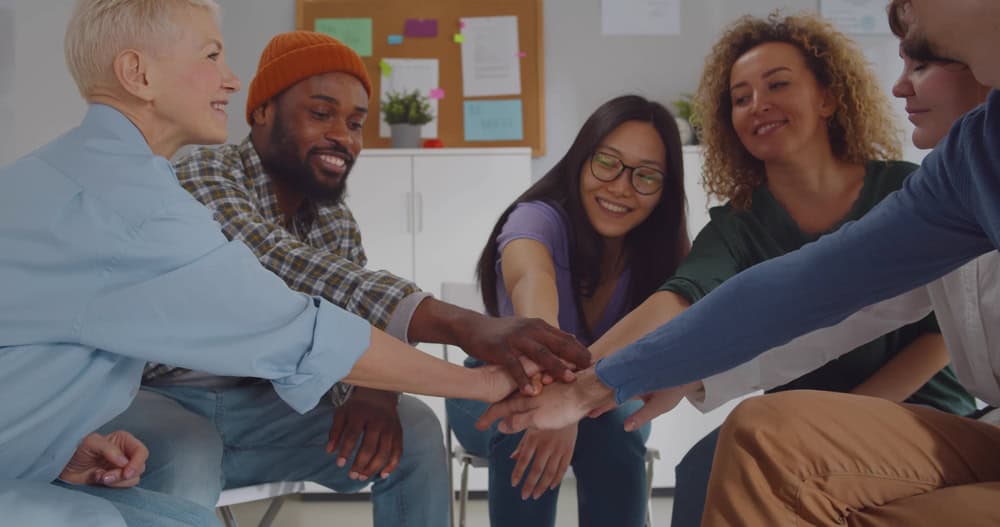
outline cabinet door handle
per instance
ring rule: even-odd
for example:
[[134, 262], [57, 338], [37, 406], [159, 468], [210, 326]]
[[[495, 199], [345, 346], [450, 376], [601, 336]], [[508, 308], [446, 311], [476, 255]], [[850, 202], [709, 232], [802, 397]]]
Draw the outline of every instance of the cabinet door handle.
[[421, 192], [417, 192], [416, 194], [417, 220], [417, 233], [421, 233], [423, 229], [423, 201]]
[[413, 208], [413, 194], [410, 192], [406, 192], [404, 195], [405, 206], [406, 222], [406, 234], [412, 234], [413, 232], [414, 211]]

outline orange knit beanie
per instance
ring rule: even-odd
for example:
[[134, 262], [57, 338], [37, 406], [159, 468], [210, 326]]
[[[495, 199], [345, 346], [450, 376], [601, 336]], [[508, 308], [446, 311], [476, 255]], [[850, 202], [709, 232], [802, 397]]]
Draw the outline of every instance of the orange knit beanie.
[[362, 59], [356, 52], [336, 39], [325, 34], [309, 31], [294, 31], [277, 35], [272, 38], [262, 53], [256, 74], [250, 84], [246, 112], [247, 123], [251, 124], [251, 115], [254, 110], [278, 94], [300, 81], [318, 74], [333, 72], [344, 72], [354, 76], [360, 80], [369, 96], [371, 95], [371, 83]]

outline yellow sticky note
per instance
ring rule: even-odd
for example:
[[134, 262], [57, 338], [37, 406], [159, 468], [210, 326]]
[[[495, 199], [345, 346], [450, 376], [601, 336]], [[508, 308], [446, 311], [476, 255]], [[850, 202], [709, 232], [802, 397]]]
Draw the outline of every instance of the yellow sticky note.
[[391, 76], [392, 70], [391, 65], [384, 60], [380, 60], [379, 65], [383, 76]]
[[455, 33], [453, 37], [453, 41], [456, 43], [463, 43], [465, 39], [464, 40], [464, 35], [463, 35], [459, 33]]

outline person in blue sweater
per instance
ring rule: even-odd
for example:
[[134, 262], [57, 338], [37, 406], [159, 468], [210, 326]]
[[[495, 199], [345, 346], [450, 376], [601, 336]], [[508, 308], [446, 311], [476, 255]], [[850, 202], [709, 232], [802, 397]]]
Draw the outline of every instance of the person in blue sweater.
[[[836, 324], [858, 309], [935, 280], [976, 257], [1000, 248], [1000, 67], [993, 54], [1000, 44], [1000, 3], [980, 1], [895, 0], [890, 7], [908, 27], [902, 49], [915, 59], [939, 57], [967, 64], [978, 81], [993, 88], [985, 104], [966, 115], [899, 190], [862, 219], [792, 253], [753, 267], [728, 281], [671, 322], [580, 374], [576, 387], [549, 387], [540, 398], [515, 398], [490, 408], [479, 424], [502, 418], [501, 431], [557, 427], [636, 396], [646, 400], [645, 417], [669, 410], [686, 391], [681, 386], [733, 367], [809, 331]], [[705, 510], [704, 525], [779, 525], [795, 522], [813, 525], [995, 525], [1000, 523], [1000, 455], [1000, 427], [926, 408], [852, 395], [811, 392], [791, 392], [750, 399], [735, 410], [723, 428]], [[969, 390], [991, 404], [1000, 403], [1000, 348], [950, 350], [958, 377]]]

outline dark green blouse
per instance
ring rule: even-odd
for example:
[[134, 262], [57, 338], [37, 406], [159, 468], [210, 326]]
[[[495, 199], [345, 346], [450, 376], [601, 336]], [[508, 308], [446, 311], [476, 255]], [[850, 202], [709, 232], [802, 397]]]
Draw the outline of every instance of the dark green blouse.
[[[697, 302], [727, 279], [756, 264], [798, 249], [805, 244], [816, 240], [820, 236], [802, 232], [796, 223], [770, 192], [765, 184], [754, 190], [751, 207], [745, 211], [736, 211], [730, 204], [710, 209], [710, 222], [696, 237], [689, 255], [674, 274], [659, 290], [675, 292], [692, 303]], [[810, 373], [772, 391], [803, 389], [849, 392], [876, 372], [896, 354], [923, 334], [940, 331], [932, 314], [923, 320], [903, 327], [862, 346]], [[850, 212], [830, 232], [846, 222], [857, 220], [889, 194], [900, 188], [907, 175], [916, 169], [916, 165], [904, 162], [868, 162], [864, 185]], [[912, 403], [923, 404], [964, 416], [975, 410], [974, 398], [963, 389], [950, 366], [942, 370], [906, 401]]]

